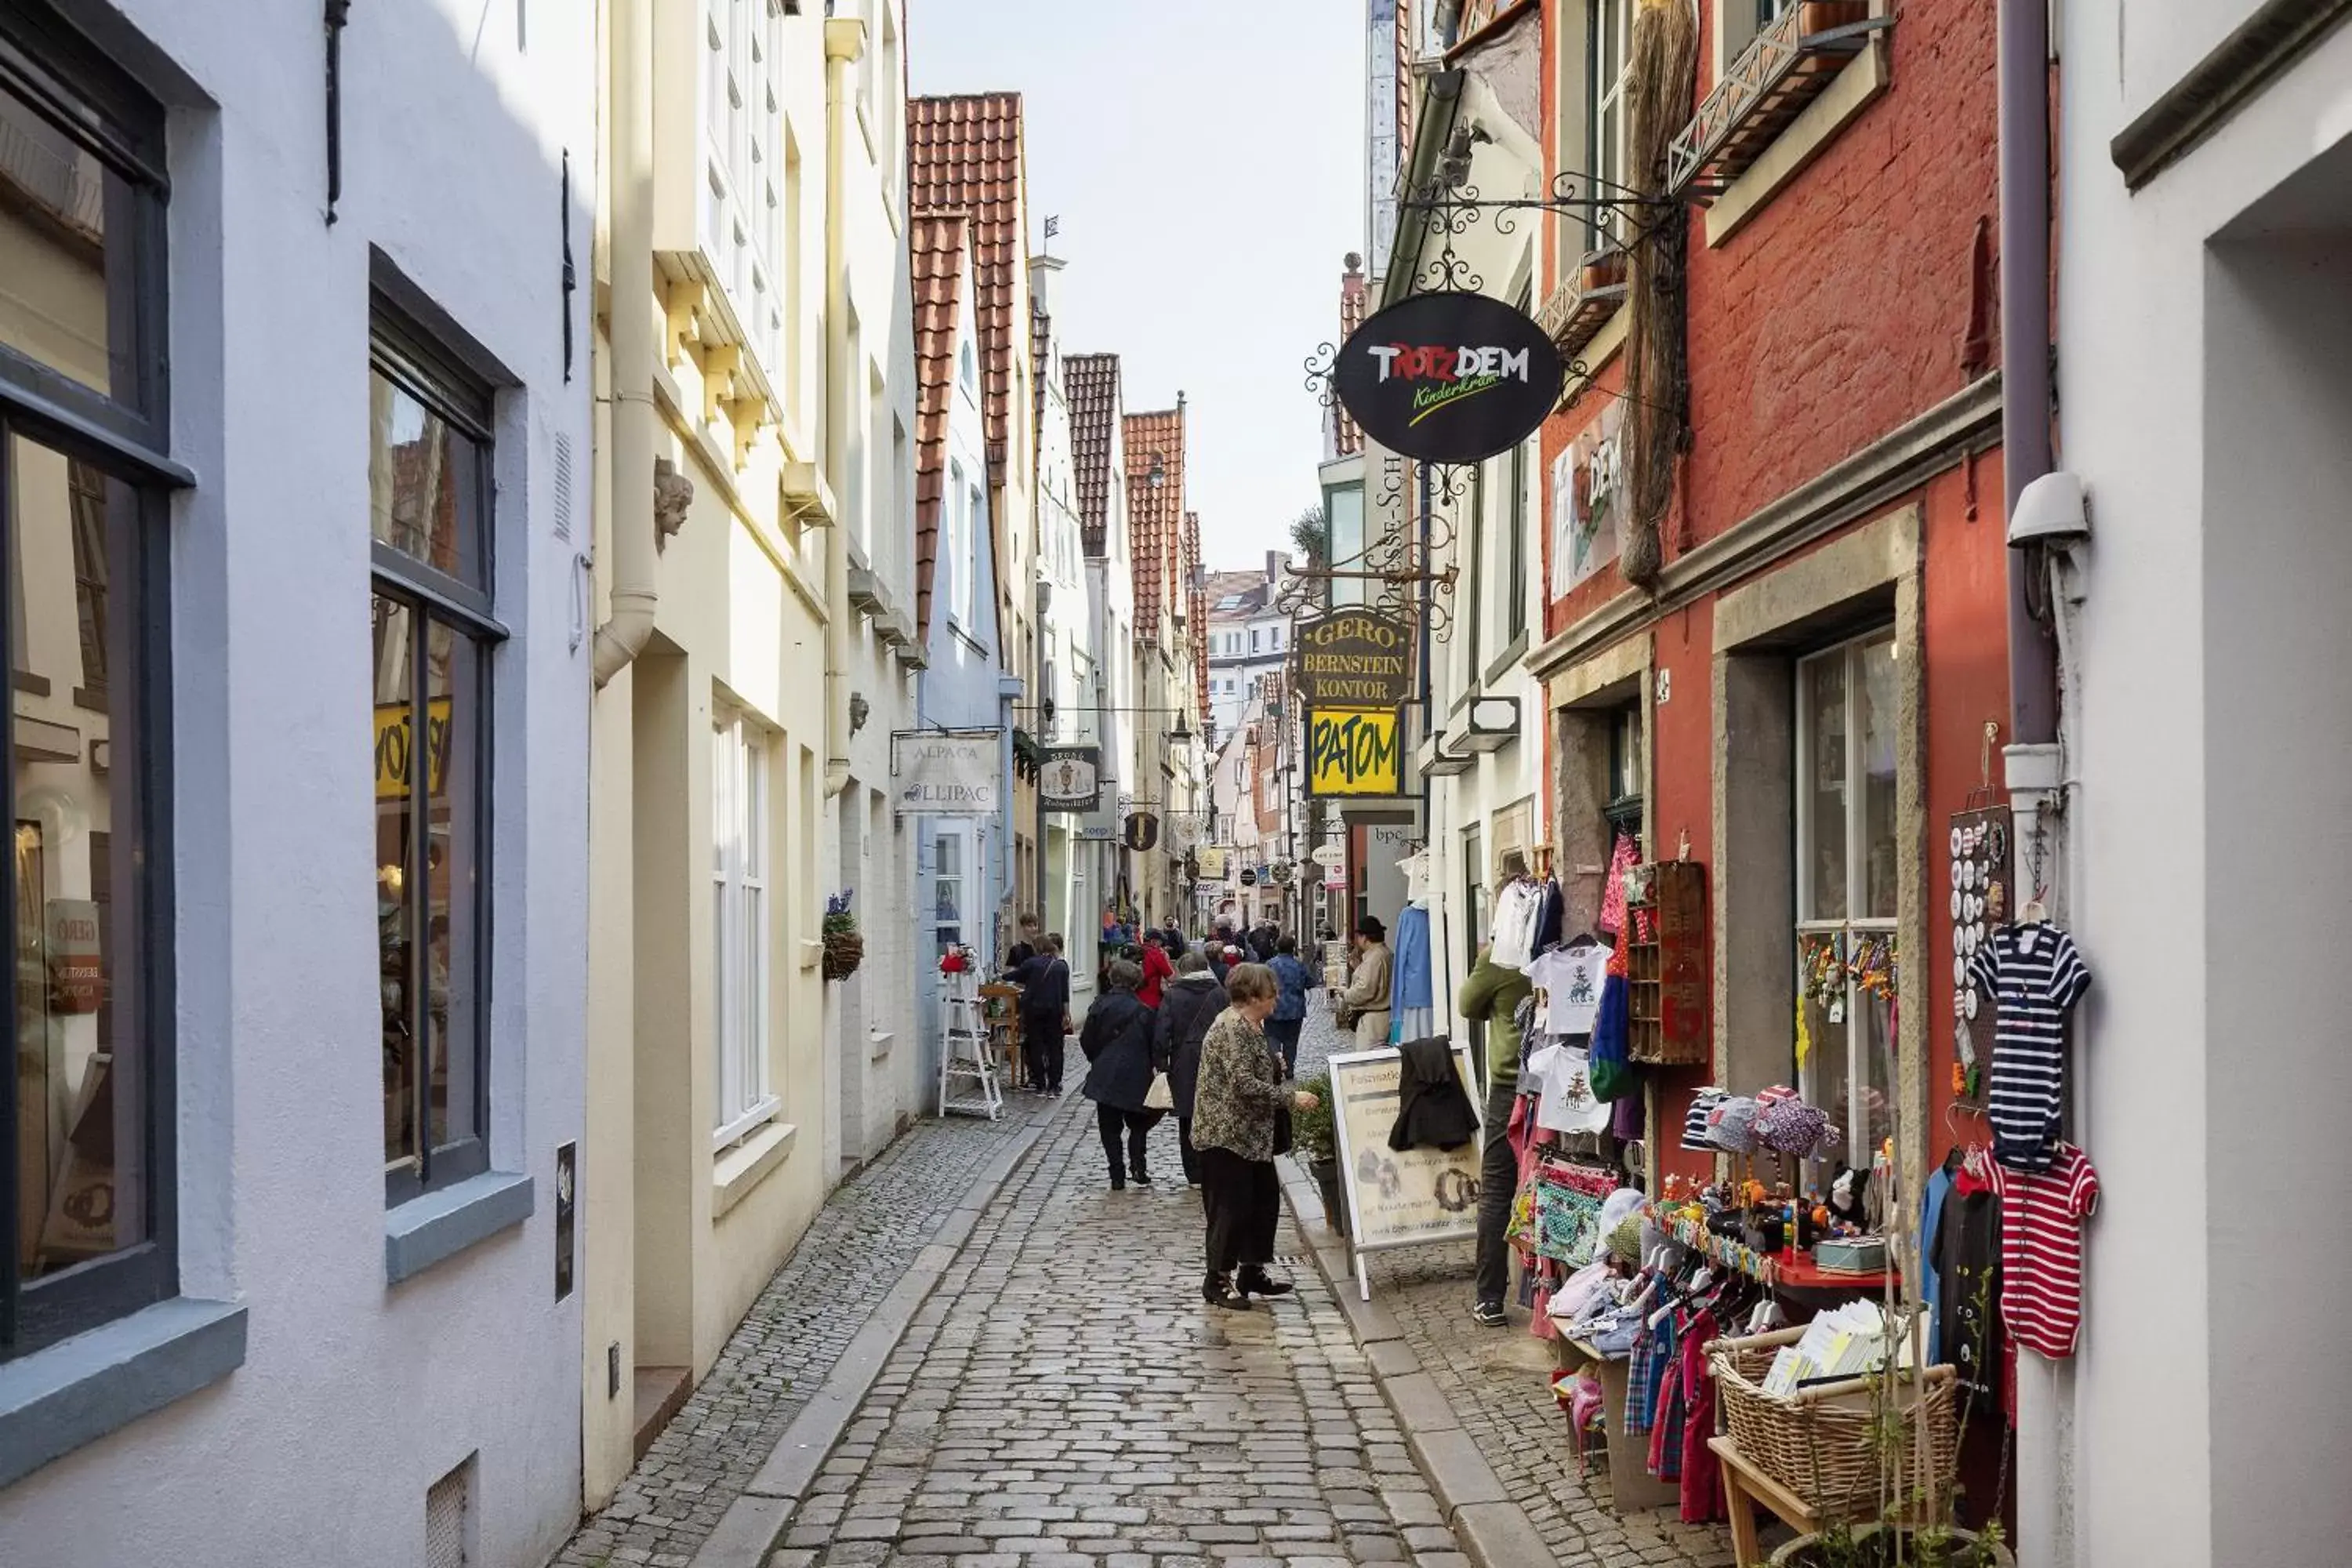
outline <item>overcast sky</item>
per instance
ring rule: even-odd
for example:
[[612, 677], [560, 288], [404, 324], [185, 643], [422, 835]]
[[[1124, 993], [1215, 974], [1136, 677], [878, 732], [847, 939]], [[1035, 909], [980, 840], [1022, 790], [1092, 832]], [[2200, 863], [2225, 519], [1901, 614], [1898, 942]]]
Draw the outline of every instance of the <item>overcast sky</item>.
[[908, 64], [917, 94], [1014, 89], [1024, 94], [1032, 249], [1048, 213], [1061, 218], [1053, 251], [1069, 263], [1055, 282], [1055, 321], [1066, 353], [1117, 352], [1129, 409], [1171, 406], [1181, 387], [1188, 396], [1188, 487], [1212, 569], [1246, 567], [1286, 538], [1289, 521], [1316, 500], [1321, 413], [1303, 385], [1303, 360], [1336, 333], [1338, 285], [1345, 253], [1361, 248], [1363, 0], [1283, 0], [1249, 7], [1166, 4], [1163, 0], [909, 0]]

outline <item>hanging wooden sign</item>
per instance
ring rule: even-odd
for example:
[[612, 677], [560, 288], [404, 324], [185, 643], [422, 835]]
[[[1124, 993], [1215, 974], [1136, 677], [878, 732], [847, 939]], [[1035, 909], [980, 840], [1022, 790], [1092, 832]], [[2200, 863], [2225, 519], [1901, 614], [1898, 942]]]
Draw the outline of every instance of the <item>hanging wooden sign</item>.
[[1307, 708], [1360, 709], [1398, 707], [1412, 699], [1413, 626], [1407, 619], [1370, 609], [1349, 607], [1300, 623], [1294, 634], [1295, 686]]
[[1393, 708], [1375, 710], [1311, 710], [1307, 718], [1307, 791], [1310, 796], [1394, 796], [1402, 794], [1402, 756], [1401, 712]]

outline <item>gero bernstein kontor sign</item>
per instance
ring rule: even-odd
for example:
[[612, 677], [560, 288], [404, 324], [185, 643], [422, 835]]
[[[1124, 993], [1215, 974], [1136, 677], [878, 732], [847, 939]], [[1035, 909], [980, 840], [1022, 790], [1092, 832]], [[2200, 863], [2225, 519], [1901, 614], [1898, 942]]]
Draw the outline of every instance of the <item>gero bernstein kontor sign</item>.
[[1339, 349], [1332, 372], [1335, 392], [1371, 441], [1403, 457], [1440, 463], [1475, 462], [1507, 450], [1536, 431], [1558, 402], [1565, 375], [1561, 359], [1549, 335], [1528, 316], [1491, 297], [1469, 291], [1414, 295], [1371, 316]]
[[1348, 607], [1301, 623], [1294, 634], [1295, 688], [1305, 707], [1363, 710], [1397, 707], [1412, 697], [1413, 629], [1409, 621], [1367, 609]]

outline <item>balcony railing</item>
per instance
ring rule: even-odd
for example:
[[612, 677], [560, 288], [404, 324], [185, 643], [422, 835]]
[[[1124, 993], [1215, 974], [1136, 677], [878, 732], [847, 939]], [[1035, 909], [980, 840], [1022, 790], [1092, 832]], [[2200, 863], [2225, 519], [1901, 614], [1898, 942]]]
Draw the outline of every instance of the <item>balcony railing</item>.
[[1893, 26], [1893, 16], [1870, 16], [1868, 0], [1797, 0], [1764, 28], [1729, 68], [1667, 150], [1667, 193], [1706, 205], [1727, 190], [1879, 31]]

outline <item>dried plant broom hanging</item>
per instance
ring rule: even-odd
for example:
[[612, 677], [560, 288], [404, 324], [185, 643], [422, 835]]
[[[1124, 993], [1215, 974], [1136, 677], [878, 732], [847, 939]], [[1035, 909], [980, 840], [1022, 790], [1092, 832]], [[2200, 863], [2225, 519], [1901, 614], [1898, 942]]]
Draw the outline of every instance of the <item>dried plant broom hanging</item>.
[[[1662, 567], [1661, 529], [1671, 501], [1685, 420], [1683, 253], [1686, 222], [1679, 209], [1649, 209], [1647, 237], [1633, 237], [1628, 262], [1629, 328], [1626, 351], [1626, 483], [1629, 525], [1622, 548], [1621, 569], [1627, 582], [1654, 591]], [[1690, 118], [1698, 46], [1696, 22], [1688, 0], [1643, 0], [1632, 30], [1626, 91], [1628, 183], [1646, 199], [1664, 194], [1668, 144]]]

